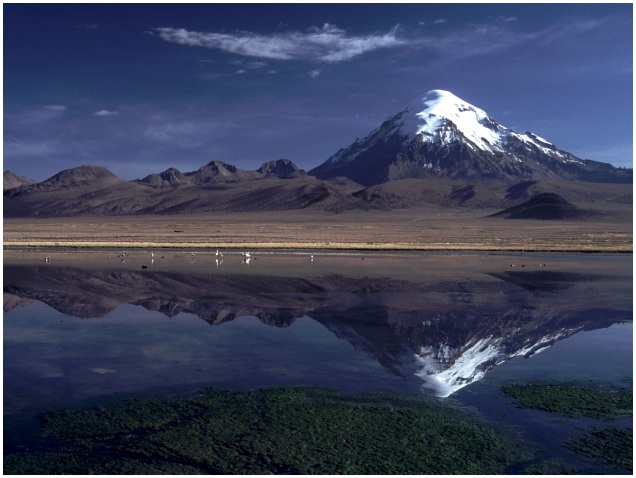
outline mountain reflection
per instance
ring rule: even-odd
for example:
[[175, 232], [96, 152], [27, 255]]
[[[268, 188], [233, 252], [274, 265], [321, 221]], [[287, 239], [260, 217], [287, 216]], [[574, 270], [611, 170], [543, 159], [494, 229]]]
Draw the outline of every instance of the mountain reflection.
[[4, 265], [4, 311], [9, 311], [30, 301], [40, 301], [65, 314], [86, 319], [102, 317], [123, 304], [137, 305], [171, 318], [183, 313], [193, 314], [211, 325], [219, 325], [244, 316], [255, 316], [264, 324], [276, 327], [290, 327], [298, 318], [307, 316], [321, 324], [338, 338], [367, 353], [386, 369], [399, 376], [417, 375], [428, 393], [445, 396], [481, 378], [494, 367], [515, 356], [530, 356], [578, 331], [602, 328], [631, 318], [631, 309], [574, 290], [576, 285], [618, 280], [615, 276], [539, 271], [496, 272], [477, 279], [429, 281], [425, 283], [387, 278], [352, 277], [336, 274], [307, 278], [272, 275], [195, 273], [178, 271], [95, 269], [50, 266]]

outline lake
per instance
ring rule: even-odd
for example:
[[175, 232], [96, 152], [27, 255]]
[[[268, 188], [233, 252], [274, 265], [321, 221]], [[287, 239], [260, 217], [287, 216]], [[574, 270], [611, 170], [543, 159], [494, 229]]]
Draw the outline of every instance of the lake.
[[[632, 381], [632, 299], [632, 254], [376, 252], [339, 252], [255, 251], [248, 260], [238, 251], [215, 252], [151, 251], [76, 251], [45, 253], [4, 253], [4, 390], [5, 452], [32, 439], [34, 412], [65, 407], [83, 408], [118, 397], [190, 396], [206, 385], [227, 389], [249, 389], [279, 385], [328, 386], [347, 392], [394, 391], [428, 394], [473, 406], [494, 418], [506, 403], [491, 399], [496, 383], [534, 379]], [[528, 421], [512, 411], [506, 421]]]

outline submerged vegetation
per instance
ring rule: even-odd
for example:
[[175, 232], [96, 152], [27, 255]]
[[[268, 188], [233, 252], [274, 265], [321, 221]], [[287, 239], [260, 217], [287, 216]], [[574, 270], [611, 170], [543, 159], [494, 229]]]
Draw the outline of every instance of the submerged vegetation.
[[[560, 414], [573, 418], [590, 418], [608, 421], [613, 421], [619, 418], [633, 416], [633, 391], [619, 386], [603, 383], [587, 385], [575, 384], [538, 383], [511, 384], [500, 387], [504, 394], [515, 399], [518, 406], [522, 408], [532, 408]], [[564, 442], [564, 446], [585, 459], [624, 470], [631, 470], [633, 466], [633, 433], [632, 429], [603, 425], [598, 425], [588, 429], [580, 430], [571, 438]], [[572, 470], [566, 465], [556, 462], [551, 464], [527, 468], [526, 472], [533, 470], [537, 473], [564, 474], [576, 473], [581, 470]]]
[[[589, 468], [556, 459], [538, 462], [529, 449], [510, 433], [485, 422], [462, 408], [434, 397], [392, 393], [374, 393], [342, 395], [336, 390], [319, 388], [276, 387], [251, 391], [227, 391], [204, 387], [196, 397], [185, 399], [128, 399], [109, 403], [87, 411], [65, 410], [38, 414], [44, 440], [39, 448], [4, 455], [4, 474], [401, 474], [501, 474], [513, 471], [534, 474], [579, 474]], [[578, 419], [582, 417], [610, 420], [631, 414], [632, 393], [628, 389], [607, 385], [578, 385], [540, 383], [502, 385], [505, 394], [516, 399], [519, 406], [547, 410]], [[622, 470], [631, 470], [633, 459], [632, 430], [606, 424], [577, 431], [564, 445], [585, 460]]]
[[588, 431], [580, 432], [573, 438], [565, 442], [565, 446], [569, 448], [579, 455], [627, 470], [632, 469], [633, 465], [633, 430], [615, 427], [603, 427], [597, 426]]
[[537, 382], [524, 384], [508, 384], [501, 387], [502, 392], [506, 395], [515, 399], [518, 406], [522, 408], [532, 408], [560, 414], [575, 418], [584, 417], [603, 419], [614, 419], [624, 416], [630, 416], [633, 412], [633, 402], [632, 391], [624, 388], [605, 385], [593, 385], [546, 383]]
[[43, 413], [39, 417], [44, 435], [55, 444], [37, 452], [4, 455], [4, 473], [12, 474], [302, 474], [502, 474], [509, 465], [527, 458], [511, 438], [456, 407], [433, 398], [391, 394], [369, 394], [344, 396], [333, 390], [280, 387], [249, 392], [221, 391], [205, 387], [195, 399], [124, 400], [85, 411], [64, 411]]

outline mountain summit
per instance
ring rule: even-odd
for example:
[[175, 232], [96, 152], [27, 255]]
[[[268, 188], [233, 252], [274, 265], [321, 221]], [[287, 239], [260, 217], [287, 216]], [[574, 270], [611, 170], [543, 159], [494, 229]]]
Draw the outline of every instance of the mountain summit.
[[387, 119], [379, 128], [338, 152], [309, 173], [323, 179], [338, 176], [344, 176], [365, 185], [374, 185], [394, 179], [425, 177], [447, 177], [457, 179], [499, 179], [516, 181], [558, 179], [575, 179], [592, 181], [629, 182], [632, 177], [608, 164], [581, 159], [557, 148], [554, 144], [530, 132], [520, 134], [499, 124], [484, 111], [444, 90], [432, 90], [414, 100], [403, 110]]

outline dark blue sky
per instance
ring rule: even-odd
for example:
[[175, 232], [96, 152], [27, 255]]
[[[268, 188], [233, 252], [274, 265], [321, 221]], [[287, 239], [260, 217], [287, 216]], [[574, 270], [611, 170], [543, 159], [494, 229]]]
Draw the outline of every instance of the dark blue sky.
[[346, 4], [134, 4], [4, 4], [4, 169], [41, 181], [62, 170], [84, 164], [103, 165], [124, 179], [134, 179], [175, 167], [186, 173], [216, 159], [253, 171], [266, 161], [287, 157], [307, 171], [370, 130], [430, 89], [445, 89], [489, 113], [496, 121], [519, 132], [532, 131], [579, 157], [632, 167], [633, 94], [632, 4]]

